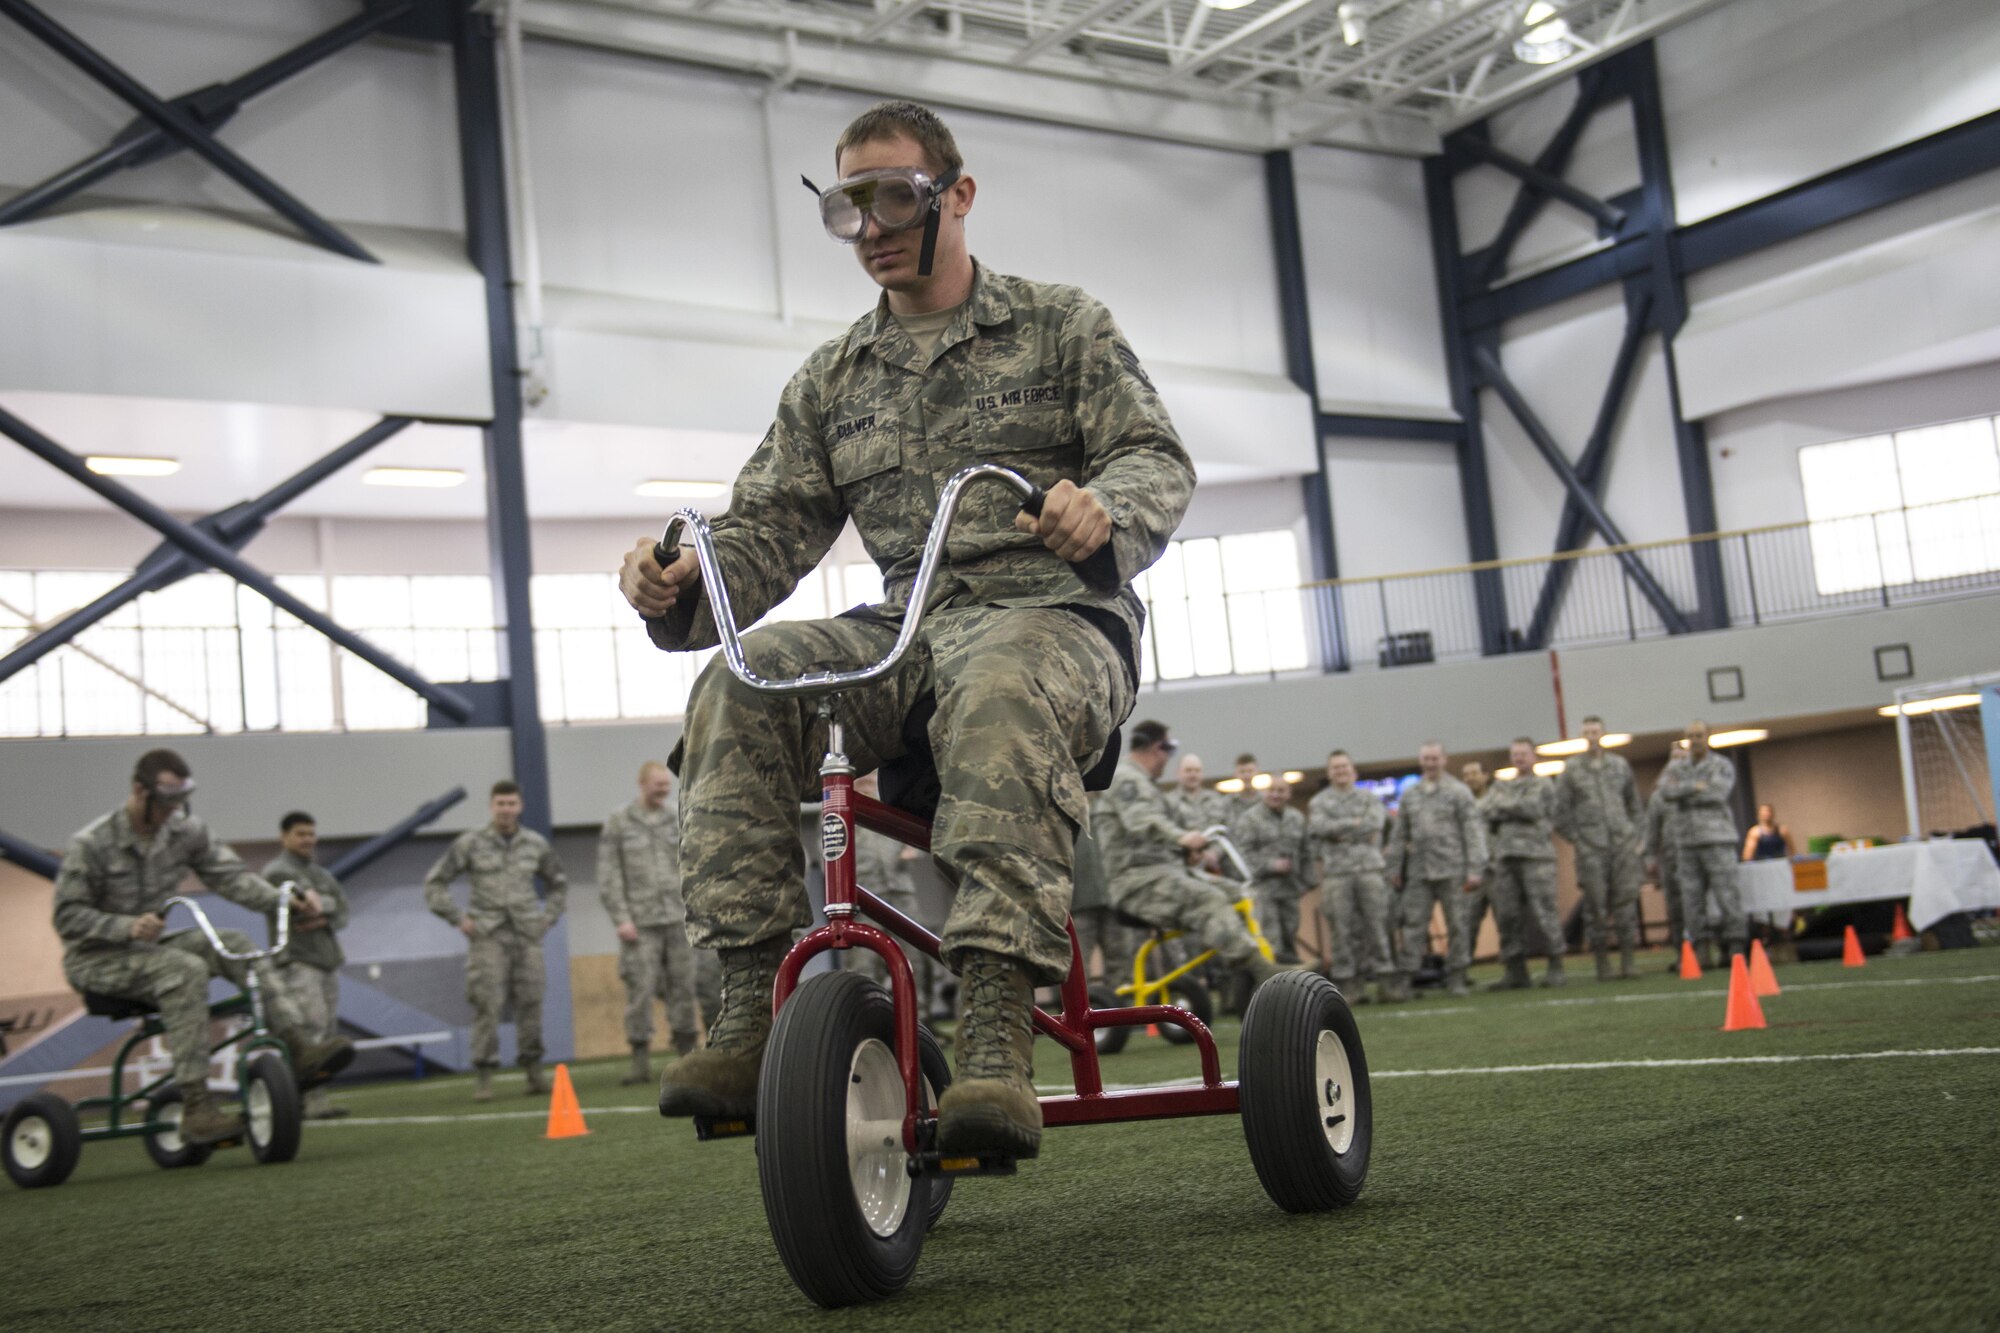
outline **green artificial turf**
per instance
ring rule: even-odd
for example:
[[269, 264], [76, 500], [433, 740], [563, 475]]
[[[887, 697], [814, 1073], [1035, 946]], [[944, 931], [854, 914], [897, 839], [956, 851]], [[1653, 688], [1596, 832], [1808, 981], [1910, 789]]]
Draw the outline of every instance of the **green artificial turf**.
[[[515, 1079], [490, 1106], [474, 1107], [464, 1078], [342, 1089], [356, 1118], [494, 1116], [425, 1123], [313, 1125], [295, 1163], [263, 1168], [235, 1149], [194, 1170], [159, 1171], [134, 1141], [89, 1146], [73, 1179], [58, 1189], [0, 1194], [0, 1329], [759, 1329], [777, 1327], [1040, 1330], [1113, 1328], [1954, 1329], [2000, 1326], [2000, 954], [1992, 949], [1778, 969], [1787, 994], [1767, 1001], [1768, 1031], [1721, 1034], [1723, 977], [1685, 984], [1649, 966], [1647, 980], [1359, 1010], [1374, 1081], [1376, 1143], [1368, 1186], [1354, 1207], [1314, 1217], [1281, 1214], [1260, 1190], [1234, 1117], [1057, 1130], [1016, 1178], [961, 1182], [907, 1292], [872, 1308], [822, 1313], [799, 1296], [771, 1248], [748, 1141], [696, 1144], [688, 1125], [647, 1114], [597, 1114], [587, 1138], [551, 1143]], [[1985, 1054], [1410, 1076], [1410, 1071], [1968, 1048]], [[1109, 1082], [1149, 1082], [1192, 1073], [1190, 1053], [1140, 1037], [1105, 1065]], [[585, 1111], [647, 1105], [652, 1091], [619, 1087], [620, 1066], [601, 1062], [574, 1071]], [[1045, 1082], [1067, 1083], [1066, 1062], [1045, 1042], [1038, 1056]], [[1218, 1033], [1233, 1072], [1236, 1023]]]

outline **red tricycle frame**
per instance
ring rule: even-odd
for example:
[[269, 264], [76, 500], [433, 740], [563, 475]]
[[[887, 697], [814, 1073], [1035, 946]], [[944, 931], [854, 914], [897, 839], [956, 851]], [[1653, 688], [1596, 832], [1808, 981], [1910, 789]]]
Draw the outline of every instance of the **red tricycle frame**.
[[[1068, 1050], [1075, 1093], [1040, 1097], [1045, 1124], [1052, 1126], [1235, 1114], [1239, 1109], [1237, 1083], [1223, 1079], [1213, 1035], [1202, 1021], [1183, 1008], [1162, 1005], [1098, 1009], [1090, 1006], [1084, 960], [1070, 923], [1071, 966], [1060, 988], [1061, 1011], [1053, 1015], [1036, 1006], [1033, 1017], [1036, 1029]], [[895, 1016], [894, 1045], [907, 1103], [902, 1132], [905, 1150], [914, 1156], [924, 1151], [919, 1129], [924, 1118], [918, 1043], [919, 1011], [912, 968], [896, 940], [938, 959], [940, 939], [855, 883], [855, 829], [867, 829], [928, 852], [931, 830], [927, 821], [854, 790], [854, 773], [840, 761], [838, 744], [824, 769], [821, 838], [824, 855], [826, 922], [795, 943], [779, 969], [774, 992], [774, 1014], [790, 998], [808, 961], [829, 950], [865, 948], [882, 958], [889, 978]], [[1201, 1084], [1177, 1087], [1105, 1091], [1093, 1033], [1100, 1028], [1172, 1024], [1187, 1030], [1200, 1053]]]

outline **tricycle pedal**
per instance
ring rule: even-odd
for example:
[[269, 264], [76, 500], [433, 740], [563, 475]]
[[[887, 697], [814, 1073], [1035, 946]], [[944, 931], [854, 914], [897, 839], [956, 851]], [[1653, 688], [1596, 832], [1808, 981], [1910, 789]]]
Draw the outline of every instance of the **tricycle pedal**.
[[1017, 1172], [1017, 1161], [1014, 1157], [997, 1153], [963, 1154], [945, 1154], [934, 1151], [926, 1151], [910, 1155], [909, 1171], [912, 1176], [931, 1175], [950, 1177], [975, 1176], [1014, 1176]]
[[705, 1142], [720, 1139], [747, 1137], [755, 1137], [755, 1116], [729, 1117], [694, 1116], [693, 1120], [698, 1142]]

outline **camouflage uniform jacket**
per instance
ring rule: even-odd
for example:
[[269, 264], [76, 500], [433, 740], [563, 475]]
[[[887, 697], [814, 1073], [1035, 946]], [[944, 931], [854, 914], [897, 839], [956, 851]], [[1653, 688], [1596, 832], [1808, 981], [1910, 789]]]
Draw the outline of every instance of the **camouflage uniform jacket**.
[[685, 924], [686, 914], [680, 883], [680, 832], [677, 801], [670, 801], [658, 810], [649, 809], [641, 799], [610, 814], [600, 830], [595, 874], [603, 906], [615, 925], [666, 926]]
[[1675, 844], [1679, 846], [1735, 845], [1742, 840], [1729, 804], [1737, 776], [1731, 760], [1709, 749], [1700, 759], [1669, 767], [1660, 780], [1659, 789], [1675, 810], [1670, 819]]
[[1310, 800], [1307, 815], [1308, 829], [1321, 864], [1321, 874], [1355, 873], [1384, 870], [1382, 842], [1389, 815], [1375, 794], [1354, 785], [1344, 791], [1330, 784]]
[[1219, 824], [1228, 826], [1239, 812], [1237, 804], [1224, 794], [1204, 787], [1189, 795], [1177, 787], [1165, 794], [1169, 812], [1176, 821], [1188, 830], [1204, 830]]
[[[976, 265], [973, 291], [927, 361], [888, 310], [886, 293], [874, 311], [813, 353], [784, 390], [773, 426], [735, 479], [729, 510], [713, 520], [715, 539], [739, 623], [748, 626], [781, 600], [818, 564], [850, 516], [885, 581], [880, 617], [901, 617], [945, 480], [971, 463], [1001, 463], [1046, 489], [1065, 478], [1092, 491], [1110, 514], [1118, 588], [1093, 589], [1036, 537], [1013, 529], [1019, 498], [1005, 487], [985, 482], [965, 495], [931, 605], [1094, 608], [1122, 625], [1129, 639], [1123, 646], [1136, 681], [1136, 648], [1144, 613], [1129, 581], [1159, 558], [1190, 500], [1195, 474], [1156, 391], [1106, 308], [1076, 288], [1003, 276]], [[715, 645], [717, 637], [705, 588], [647, 625], [657, 647], [680, 651]]]
[[147, 844], [137, 835], [123, 806], [80, 830], [68, 845], [56, 878], [53, 921], [69, 955], [130, 946], [132, 920], [146, 914], [161, 914], [164, 901], [177, 893], [186, 874], [194, 873], [209, 890], [251, 909], [262, 912], [277, 906], [277, 890], [253, 873], [229, 846], [212, 839], [203, 821], [182, 811], [171, 816]]
[[1664, 774], [1662, 782], [1656, 785], [1645, 806], [1644, 825], [1644, 856], [1651, 862], [1662, 862], [1668, 850], [1673, 844], [1678, 821], [1675, 817], [1677, 813], [1667, 800], [1663, 790]]
[[1492, 855], [1496, 861], [1504, 857], [1537, 860], [1553, 860], [1555, 856], [1552, 825], [1555, 802], [1555, 788], [1550, 779], [1529, 773], [1510, 780], [1497, 780], [1490, 785], [1481, 804], [1481, 812], [1487, 824]]
[[[349, 905], [343, 888], [328, 870], [315, 862], [302, 860], [286, 849], [263, 868], [263, 878], [274, 887], [293, 880], [297, 891], [310, 888], [318, 894], [327, 923], [323, 928], [302, 932], [293, 927], [286, 950], [273, 961], [280, 965], [293, 962], [304, 963], [326, 972], [335, 972], [345, 963], [345, 955], [336, 937], [336, 932], [346, 927], [349, 920]], [[276, 912], [266, 912], [267, 922], [275, 940]]]
[[1603, 850], [1630, 845], [1643, 820], [1643, 811], [1630, 765], [1621, 755], [1600, 750], [1571, 759], [1556, 780], [1554, 831], [1572, 844]]
[[1484, 824], [1471, 791], [1459, 780], [1446, 774], [1436, 783], [1421, 781], [1409, 787], [1402, 795], [1386, 858], [1390, 871], [1401, 875], [1405, 884], [1419, 880], [1462, 880], [1472, 873], [1483, 874], [1489, 858]]
[[[1300, 811], [1289, 806], [1274, 811], [1260, 800], [1256, 806], [1239, 814], [1230, 829], [1230, 835], [1253, 872], [1254, 882], [1261, 890], [1295, 894], [1305, 891], [1307, 865], [1310, 855], [1306, 819]], [[1290, 869], [1282, 871], [1275, 869], [1275, 863], [1282, 858], [1289, 859]]]
[[1073, 916], [1088, 910], [1107, 908], [1110, 903], [1104, 858], [1092, 828], [1087, 827], [1079, 831], [1075, 851], [1071, 911]]
[[[490, 825], [461, 833], [425, 878], [426, 904], [434, 914], [455, 927], [467, 916], [481, 936], [508, 925], [532, 940], [538, 938], [562, 916], [567, 894], [566, 873], [548, 841], [532, 829], [521, 827], [511, 839], [505, 839]], [[450, 884], [463, 873], [472, 885], [468, 906], [462, 913], [450, 899]], [[546, 900], [538, 900], [533, 879], [539, 872], [547, 886]]]
[[1186, 831], [1171, 817], [1165, 797], [1148, 774], [1129, 758], [1119, 762], [1109, 789], [1096, 799], [1092, 813], [1092, 828], [1102, 856], [1108, 878], [1113, 881], [1129, 870], [1166, 865], [1183, 865], [1186, 851], [1177, 841]]

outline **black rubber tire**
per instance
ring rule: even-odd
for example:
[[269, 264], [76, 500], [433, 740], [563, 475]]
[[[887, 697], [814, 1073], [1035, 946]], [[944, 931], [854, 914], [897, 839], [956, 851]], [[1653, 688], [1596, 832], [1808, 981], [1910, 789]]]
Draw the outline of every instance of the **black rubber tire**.
[[[1172, 983], [1165, 998], [1165, 1003], [1187, 1009], [1206, 1026], [1213, 1027], [1215, 1015], [1213, 998], [1207, 987], [1192, 974]], [[1194, 1041], [1192, 1034], [1185, 1029], [1177, 1026], [1162, 1024], [1160, 1028], [1161, 1035], [1172, 1044], [1187, 1045]]]
[[[1134, 1030], [1131, 1026], [1101, 1027], [1094, 1031], [1093, 1039], [1098, 1056], [1114, 1055], [1125, 1049]], [[1125, 1007], [1125, 1001], [1106, 984], [1091, 988], [1089, 996], [1090, 1003], [1093, 1009], [1111, 1009]]]
[[[1250, 1155], [1264, 1189], [1274, 1202], [1289, 1213], [1318, 1212], [1353, 1203], [1365, 1183], [1372, 1140], [1372, 1102], [1366, 1060], [1353, 1014], [1330, 981], [1309, 972], [1287, 972], [1271, 978], [1257, 989], [1245, 1014], [1239, 1053], [1239, 1090], [1241, 1117]], [[1321, 1034], [1330, 1034], [1339, 1042], [1347, 1060], [1350, 1086], [1335, 1092], [1317, 1068]], [[1324, 1123], [1325, 1113], [1332, 1105], [1344, 1106], [1353, 1132], [1344, 1151], [1336, 1151]]]
[[759, 1082], [757, 1112], [759, 1180], [766, 1216], [779, 1256], [801, 1292], [821, 1307], [832, 1308], [883, 1299], [902, 1290], [912, 1278], [933, 1211], [934, 1176], [915, 1177], [899, 1226], [888, 1237], [878, 1236], [864, 1219], [850, 1177], [847, 1147], [848, 1084], [856, 1052], [870, 1038], [893, 1047], [893, 1008], [888, 992], [859, 974], [844, 971], [815, 975], [796, 991], [779, 1012], [766, 1051]]
[[[927, 1085], [927, 1109], [934, 1109], [936, 1101], [951, 1084], [952, 1070], [948, 1056], [934, 1034], [927, 1027], [919, 1026], [920, 1067]], [[931, 1181], [926, 1223], [926, 1230], [934, 1229], [938, 1224], [950, 1200], [954, 1181], [949, 1177], [933, 1177]]]
[[[176, 1129], [172, 1134], [171, 1147], [165, 1134], [149, 1133], [143, 1139], [146, 1152], [157, 1165], [165, 1169], [200, 1166], [212, 1156], [215, 1147], [208, 1144], [190, 1144], [181, 1139]], [[181, 1089], [175, 1084], [168, 1084], [148, 1102], [148, 1118], [156, 1122], [171, 1114], [177, 1122], [184, 1101]]]
[[[71, 1105], [57, 1094], [40, 1092], [23, 1099], [10, 1109], [0, 1127], [0, 1157], [10, 1178], [21, 1188], [42, 1188], [60, 1185], [72, 1174], [80, 1158], [82, 1139], [80, 1124]], [[31, 1164], [17, 1156], [16, 1131], [38, 1143], [39, 1159]]]
[[[289, 1064], [276, 1051], [264, 1050], [250, 1056], [243, 1080], [243, 1107], [246, 1123], [245, 1137], [257, 1162], [261, 1164], [277, 1164], [292, 1161], [300, 1150], [303, 1126], [302, 1101], [295, 1076]], [[268, 1098], [268, 1123], [260, 1133], [257, 1099]]]

